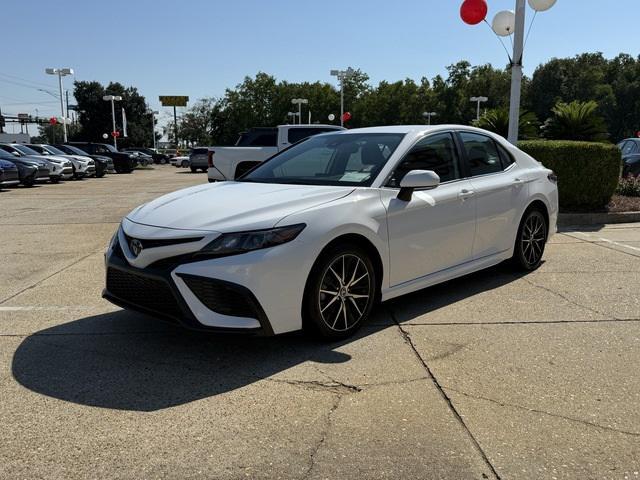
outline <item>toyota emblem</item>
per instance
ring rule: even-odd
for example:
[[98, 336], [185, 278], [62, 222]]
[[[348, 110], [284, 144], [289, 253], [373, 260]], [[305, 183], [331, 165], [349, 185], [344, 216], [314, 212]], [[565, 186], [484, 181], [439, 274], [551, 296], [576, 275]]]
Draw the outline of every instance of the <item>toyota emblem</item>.
[[143, 246], [140, 240], [136, 239], [132, 239], [130, 243], [130, 248], [134, 256], [136, 257], [140, 254], [143, 249]]

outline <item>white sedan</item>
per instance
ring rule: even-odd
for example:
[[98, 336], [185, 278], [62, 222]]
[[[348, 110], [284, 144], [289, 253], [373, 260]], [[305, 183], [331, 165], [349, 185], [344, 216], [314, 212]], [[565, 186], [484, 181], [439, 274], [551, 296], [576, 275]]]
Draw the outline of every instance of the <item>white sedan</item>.
[[134, 209], [123, 221], [106, 251], [106, 286], [103, 296], [114, 303], [197, 329], [276, 334], [304, 329], [326, 338], [345, 338], [366, 321], [377, 303], [510, 260], [520, 269], [531, 271], [540, 265], [547, 240], [555, 232], [558, 207], [556, 178], [552, 171], [495, 134], [465, 125], [375, 127], [323, 134], [308, 139], [280, 153], [236, 181], [200, 185], [171, 193]]

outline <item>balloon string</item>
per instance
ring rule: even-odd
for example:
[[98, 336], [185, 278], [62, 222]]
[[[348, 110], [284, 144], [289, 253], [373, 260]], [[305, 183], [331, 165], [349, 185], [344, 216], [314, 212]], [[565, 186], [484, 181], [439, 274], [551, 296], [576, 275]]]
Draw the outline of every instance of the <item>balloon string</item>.
[[533, 25], [538, 12], [537, 9], [534, 13], [534, 14], [531, 21], [525, 38], [523, 49], [525, 48]]
[[493, 29], [486, 19], [483, 19], [484, 23], [489, 27], [492, 32], [498, 39], [503, 47], [503, 48], [507, 54], [509, 61], [510, 65], [513, 65], [513, 61], [511, 55], [508, 50], [502, 39]]

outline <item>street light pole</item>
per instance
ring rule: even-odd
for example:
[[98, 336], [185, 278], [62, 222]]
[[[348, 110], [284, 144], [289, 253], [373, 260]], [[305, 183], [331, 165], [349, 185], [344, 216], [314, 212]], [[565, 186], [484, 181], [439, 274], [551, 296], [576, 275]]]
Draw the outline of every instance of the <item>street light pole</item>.
[[297, 104], [298, 106], [298, 123], [302, 125], [301, 112], [302, 114], [301, 105], [303, 104], [307, 104], [309, 103], [308, 99], [300, 98], [295, 98], [291, 100], [292, 104]]
[[114, 102], [123, 100], [121, 96], [107, 95], [103, 97], [103, 101], [111, 101], [112, 121], [112, 134], [114, 147], [117, 149], [117, 139], [115, 134], [116, 132], [115, 109]]
[[152, 124], [152, 129], [153, 145], [154, 151], [157, 147], [156, 146], [155, 127], [155, 115], [160, 113], [158, 111], [150, 110], [149, 109], [150, 116], [151, 114]]
[[425, 112], [421, 115], [423, 115], [423, 117], [427, 118], [427, 125], [431, 125], [431, 118], [437, 116], [437, 113], [435, 112]]
[[513, 53], [513, 59], [511, 67], [511, 75], [512, 75], [510, 99], [509, 116], [508, 141], [513, 144], [517, 144], [519, 129], [519, 118], [521, 94], [522, 72], [523, 51], [524, 47], [525, 21], [526, 5], [524, 0], [516, 0], [516, 11]]
[[63, 86], [62, 77], [68, 75], [73, 75], [74, 71], [70, 68], [46, 68], [45, 71], [47, 74], [54, 75], [58, 75], [59, 91], [59, 95], [63, 128], [63, 133], [64, 143], [68, 142], [67, 133], [67, 120], [64, 107]]
[[472, 102], [477, 102], [477, 110], [476, 121], [479, 121], [480, 117], [480, 107], [481, 103], [486, 102], [488, 101], [488, 97], [478, 96], [474, 97], [471, 97], [470, 100]]
[[331, 70], [330, 75], [336, 77], [340, 83], [340, 95], [341, 99], [340, 118], [340, 125], [344, 127], [344, 80], [349, 78], [355, 75], [355, 71], [350, 67], [346, 70]]

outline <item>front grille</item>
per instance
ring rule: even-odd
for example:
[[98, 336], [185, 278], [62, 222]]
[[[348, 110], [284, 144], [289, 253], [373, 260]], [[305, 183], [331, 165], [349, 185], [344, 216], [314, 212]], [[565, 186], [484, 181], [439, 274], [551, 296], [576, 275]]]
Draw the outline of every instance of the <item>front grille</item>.
[[[141, 243], [143, 248], [146, 249], [181, 244], [201, 241], [204, 237], [195, 237], [172, 239], [143, 239], [137, 238]], [[135, 238], [124, 234], [128, 244]]]
[[184, 274], [178, 274], [184, 281], [197, 298], [208, 308], [214, 312], [226, 315], [258, 319], [258, 314], [256, 310], [254, 302], [247, 293], [243, 292], [236, 286], [219, 280]]
[[168, 285], [163, 281], [109, 267], [107, 271], [107, 288], [108, 292], [124, 301], [175, 319], [181, 317], [181, 312], [176, 299]]

